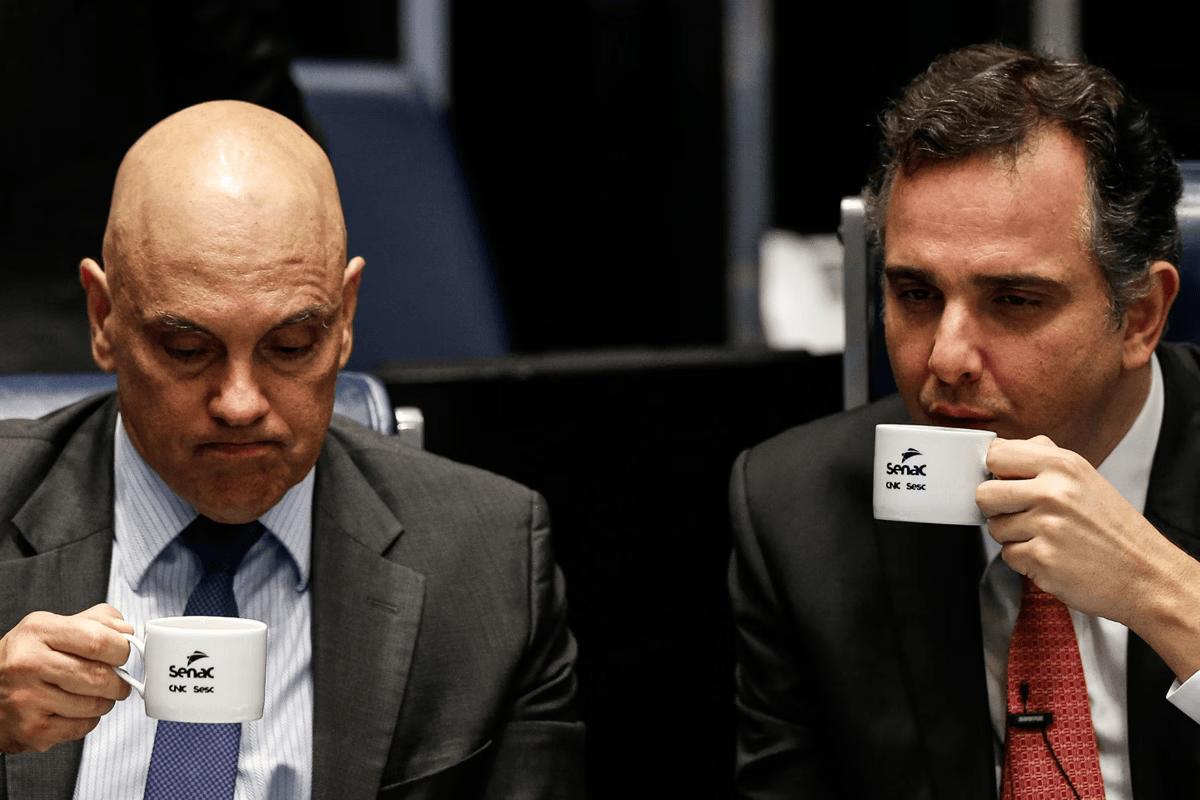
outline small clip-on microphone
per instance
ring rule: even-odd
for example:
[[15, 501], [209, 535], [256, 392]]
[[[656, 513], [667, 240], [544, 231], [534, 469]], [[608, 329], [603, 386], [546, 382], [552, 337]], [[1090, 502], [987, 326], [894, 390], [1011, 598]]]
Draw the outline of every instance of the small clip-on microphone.
[[1024, 730], [1045, 730], [1053, 723], [1053, 713], [1049, 711], [1028, 711], [1027, 707], [1029, 691], [1029, 686], [1027, 682], [1019, 683], [1019, 689], [1023, 710], [1018, 713], [1007, 713], [1007, 723], [1009, 727]]

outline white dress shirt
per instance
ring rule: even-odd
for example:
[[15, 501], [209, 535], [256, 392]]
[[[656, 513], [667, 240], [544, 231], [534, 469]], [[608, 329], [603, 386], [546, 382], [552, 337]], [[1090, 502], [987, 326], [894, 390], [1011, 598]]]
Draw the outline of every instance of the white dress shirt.
[[[264, 717], [260, 720], [243, 724], [235, 796], [239, 800], [308, 800], [311, 790], [312, 748], [312, 698], [309, 573], [314, 470], [260, 518], [267, 531], [247, 554], [235, 576], [233, 589], [241, 617], [263, 620], [268, 626], [267, 680]], [[114, 538], [107, 599], [143, 636], [148, 619], [182, 614], [188, 597], [203, 573], [197, 559], [176, 536], [197, 516], [194, 509], [170, 490], [133, 447], [118, 416], [114, 458]], [[74, 796], [76, 800], [136, 800], [143, 796], [157, 721], [146, 716], [143, 702], [136, 691], [115, 707], [85, 739]], [[142, 663], [132, 655], [130, 671], [140, 675]]]
[[[1107, 800], [1132, 800], [1132, 792], [1127, 727], [1126, 669], [1128, 629], [1117, 622], [1069, 610], [1080, 649]], [[986, 525], [981, 527], [987, 564], [979, 585], [984, 654], [990, 714], [996, 738], [996, 772], [999, 785], [1003, 757], [1001, 743], [1005, 736], [1007, 680], [1006, 672], [1009, 643], [1021, 604], [1021, 578], [1000, 558], [1001, 546], [989, 535]], [[1152, 358], [1151, 388], [1140, 412], [1127, 433], [1098, 468], [1099, 474], [1112, 484], [1131, 505], [1144, 513], [1152, 464], [1162, 422], [1164, 393], [1160, 366], [1156, 356]], [[1177, 684], [1168, 693], [1167, 698], [1194, 720], [1200, 722], [1200, 681], [1194, 676], [1181, 687]]]

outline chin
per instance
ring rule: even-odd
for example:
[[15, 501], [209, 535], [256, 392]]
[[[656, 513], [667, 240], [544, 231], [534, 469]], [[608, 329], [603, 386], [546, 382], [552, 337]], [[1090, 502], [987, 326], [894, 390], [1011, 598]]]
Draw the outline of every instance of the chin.
[[255, 520], [277, 503], [286, 491], [286, 487], [264, 487], [259, 491], [249, 492], [243, 487], [236, 491], [206, 493], [205, 496], [189, 500], [198, 512], [218, 522], [228, 524], [241, 524]]
[[225, 503], [225, 504], [202, 507], [198, 505], [196, 507], [199, 513], [219, 523], [235, 525], [251, 522], [255, 520], [271, 507], [260, 508], [256, 506], [250, 507]]

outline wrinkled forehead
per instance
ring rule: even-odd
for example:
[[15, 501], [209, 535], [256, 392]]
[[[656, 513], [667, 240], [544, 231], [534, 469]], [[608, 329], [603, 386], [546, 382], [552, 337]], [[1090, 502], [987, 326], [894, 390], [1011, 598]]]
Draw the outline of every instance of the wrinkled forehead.
[[292, 123], [266, 110], [244, 104], [213, 104], [182, 112], [152, 129], [129, 151], [118, 172], [105, 240], [105, 265], [121, 274], [118, 280], [211, 278], [250, 279], [267, 267], [286, 265], [339, 273], [345, 259], [345, 228], [332, 169], [320, 148]]
[[290, 288], [305, 285], [335, 292], [344, 266], [344, 233], [340, 223], [304, 196], [285, 195], [276, 186], [268, 197], [249, 192], [236, 200], [200, 191], [167, 198], [151, 198], [133, 207], [112, 226], [105, 259], [122, 287], [142, 296], [148, 291], [158, 294], [171, 287], [190, 287], [234, 295], [244, 292], [271, 290], [285, 296]]

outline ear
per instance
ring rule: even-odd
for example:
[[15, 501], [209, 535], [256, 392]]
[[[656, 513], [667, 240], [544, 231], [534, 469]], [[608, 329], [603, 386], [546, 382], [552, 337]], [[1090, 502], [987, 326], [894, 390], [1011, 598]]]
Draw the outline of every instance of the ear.
[[84, 258], [80, 265], [80, 279], [85, 291], [92, 353], [95, 362], [103, 371], [113, 371], [115, 367], [112, 344], [111, 331], [106, 327], [112, 312], [112, 300], [106, 274], [97, 262], [89, 258]]
[[1145, 365], [1149, 360], [1162, 335], [1170, 308], [1179, 291], [1180, 279], [1176, 267], [1166, 261], [1156, 261], [1151, 264], [1148, 271], [1150, 283], [1150, 289], [1146, 296], [1130, 304], [1125, 311], [1123, 366], [1127, 369], [1134, 369]]
[[361, 275], [366, 263], [362, 257], [354, 257], [347, 265], [343, 273], [342, 296], [342, 336], [339, 359], [339, 369], [344, 368], [351, 353], [353, 341], [352, 325], [357, 303], [357, 295], [361, 280]]

